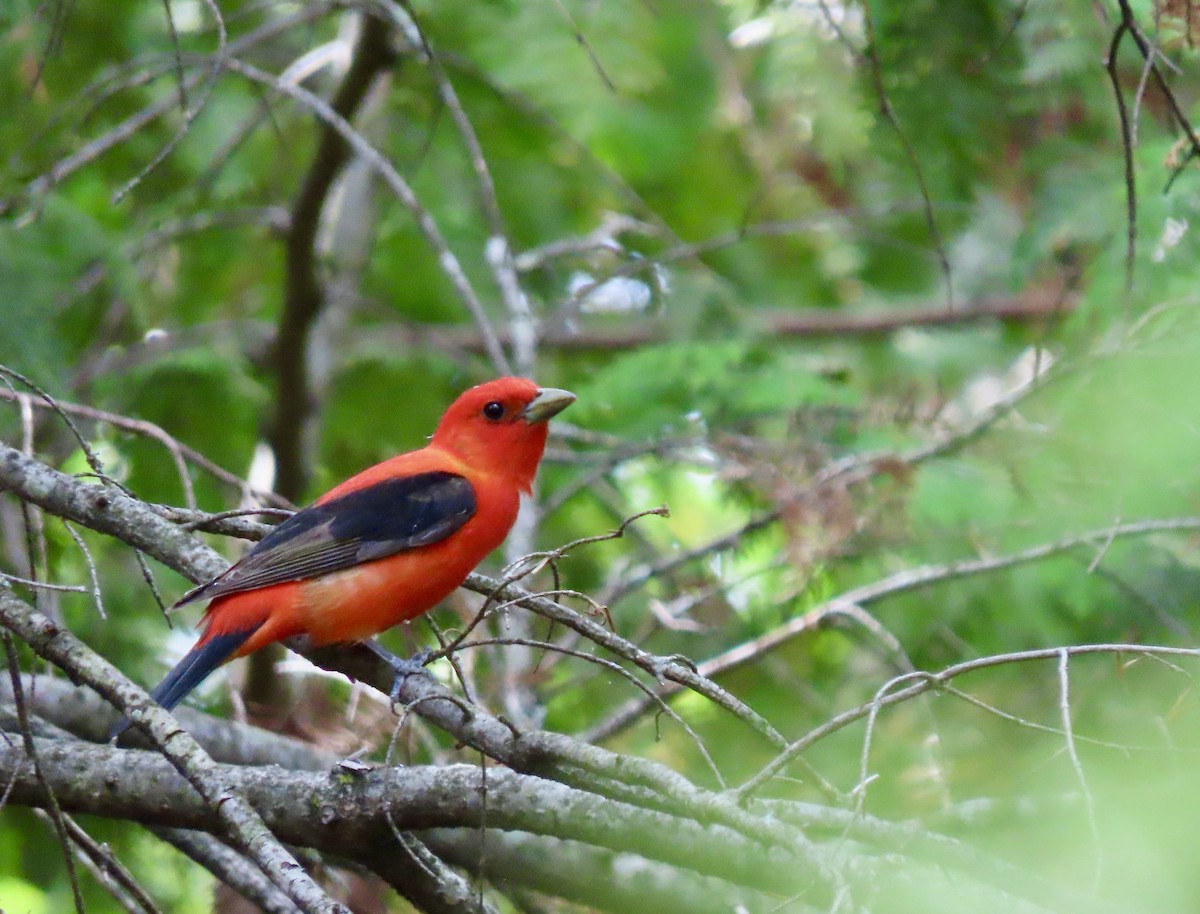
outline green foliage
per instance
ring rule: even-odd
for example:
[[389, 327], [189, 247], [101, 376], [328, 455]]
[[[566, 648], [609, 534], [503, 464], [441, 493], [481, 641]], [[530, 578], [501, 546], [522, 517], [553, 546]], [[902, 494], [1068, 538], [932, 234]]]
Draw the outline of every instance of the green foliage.
[[[1200, 325], [1193, 316], [1200, 279], [1200, 180], [1156, 87], [1138, 101], [1134, 274], [1128, 282], [1125, 163], [1112, 85], [1101, 67], [1119, 11], [1114, 4], [976, 3], [765, 4], [744, 0], [422, 2], [413, 7], [480, 141], [528, 303], [548, 339], [534, 361], [538, 379], [579, 394], [538, 483], [547, 511], [533, 544], [544, 549], [611, 530], [632, 513], [666, 503], [671, 518], [643, 518], [621, 538], [581, 547], [559, 562], [562, 584], [604, 600], [616, 630], [654, 652], [708, 659], [772, 633], [848, 591], [910, 569], [1014, 552], [1121, 521], [1195, 514]], [[268, 436], [281, 401], [273, 347], [289, 268], [278, 217], [292, 209], [320, 138], [313, 113], [227, 69], [209, 75], [216, 38], [205, 4], [172, 3], [183, 57], [176, 59], [161, 3], [37, 4], [23, 0], [0, 7], [0, 361], [61, 397], [149, 422], [241, 477]], [[875, 695], [892, 676], [1001, 652], [1092, 642], [1192, 643], [1200, 585], [1193, 540], [1164, 534], [1085, 545], [1037, 562], [896, 593], [827, 619], [720, 682], [793, 738]], [[363, 195], [341, 184], [325, 202], [317, 278], [332, 295], [309, 340], [315, 419], [307, 437], [313, 493], [386, 456], [421, 445], [455, 392], [494, 373], [475, 325], [410, 211], [375, 176]], [[1063, 687], [1053, 660], [971, 674], [959, 685], [1009, 719], [945, 694], [884, 709], [873, 723], [868, 811], [932, 822], [1039, 873], [1091, 889], [1092, 833], [1076, 806], [1053, 806], [1083, 789], [1059, 733]], [[429, 68], [406, 50], [353, 121], [414, 188], [502, 333], [514, 329], [485, 252], [491, 233], [475, 168]], [[1101, 894], [1140, 911], [1185, 910], [1196, 896], [1186, 815], [1196, 784], [1155, 755], [1085, 744], [1081, 761], [1100, 814]], [[1185, 671], [1109, 657], [1072, 661], [1069, 704], [1079, 731], [1112, 744], [1194, 749], [1198, 707]], [[49, 597], [71, 628], [143, 682], [160, 674], [170, 636], [128, 548], [87, 533], [109, 615], [102, 619], [89, 595]], [[6, 808], [0, 822], [0, 907], [33, 914], [70, 909], [50, 831], [24, 811]], [[596, 667], [549, 657], [528, 677], [553, 729], [583, 732], [641, 693]], [[275, 73], [343, 33], [350, 12], [221, 1], [232, 41], [285, 15], [311, 15], [239, 56]], [[171, 452], [156, 437], [80, 418], [109, 475], [149, 502], [184, 503]], [[169, 911], [207, 911], [209, 881], [154, 839], [119, 826], [94, 823]], [[732, 782], [753, 775], [775, 752], [709, 703], [687, 693], [672, 701]], [[646, 716], [606, 745], [661, 760], [705, 783], [716, 783], [700, 751], [675, 722]], [[1026, 379], [1032, 364], [1054, 364], [1049, 384], [982, 435], [929, 460], [906, 463], [918, 447], [952, 434]], [[1186, 114], [1195, 111], [1198, 52], [1163, 3], [1132, 6], [1180, 70], [1169, 79]], [[846, 792], [858, 787], [865, 734], [861, 724], [820, 741], [805, 758]], [[67, 473], [90, 472], [78, 443], [54, 415], [39, 411], [35, 448]], [[87, 583], [89, 565], [61, 523], [46, 523], [50, 579]], [[750, 525], [762, 528], [622, 593], [623, 578]], [[982, 798], [999, 806], [1045, 801], [1056, 814], [973, 823], [957, 804]], [[974, 320], [974, 310], [1048, 300], [1063, 304], [1061, 319]], [[614, 213], [626, 224], [597, 243], [521, 267], [518, 256], [592, 233]], [[242, 493], [193, 466], [189, 472], [202, 509], [237, 508]], [[810, 488], [833, 461], [883, 453], [853, 484]], [[172, 107], [102, 153], [87, 146], [164, 98]], [[1115, 65], [1122, 95], [1132, 107], [1144, 64], [1127, 39]], [[583, 288], [625, 279], [646, 301], [601, 307]], [[853, 317], [907, 311], [929, 319], [885, 332], [856, 332]], [[24, 576], [18, 514], [5, 515], [3, 571]], [[337, 64], [303, 78], [305, 88], [329, 98], [343, 75]], [[495, 655], [479, 650], [478, 674], [489, 690], [509, 687]], [[203, 106], [182, 136], [177, 65], [193, 79], [185, 105]], [[435, 618], [459, 630], [476, 605], [451, 601]], [[20, 441], [21, 414], [0, 403], [3, 440]], [[168, 603], [186, 583], [154, 565]], [[788, 321], [824, 317], [834, 325], [805, 336]], [[777, 794], [819, 800], [809, 785], [778, 782]], [[87, 883], [88, 910], [110, 911], [108, 896]], [[894, 909], [925, 909], [898, 892]]]

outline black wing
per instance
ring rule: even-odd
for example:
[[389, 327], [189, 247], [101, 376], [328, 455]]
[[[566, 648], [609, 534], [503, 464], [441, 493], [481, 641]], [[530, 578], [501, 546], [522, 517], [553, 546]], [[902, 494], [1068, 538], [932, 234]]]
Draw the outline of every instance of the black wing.
[[287, 582], [317, 577], [365, 562], [441, 541], [464, 525], [475, 513], [477, 499], [467, 478], [447, 472], [431, 472], [389, 479], [297, 512], [270, 532], [238, 562], [215, 579], [186, 593], [177, 605]]

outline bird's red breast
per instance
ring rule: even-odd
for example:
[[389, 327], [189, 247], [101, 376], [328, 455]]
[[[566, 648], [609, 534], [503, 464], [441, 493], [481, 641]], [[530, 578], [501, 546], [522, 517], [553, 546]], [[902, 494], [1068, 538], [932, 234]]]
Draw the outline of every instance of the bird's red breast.
[[529, 491], [547, 440], [547, 421], [575, 400], [573, 395], [518, 378], [502, 378], [467, 390], [447, 409], [427, 447], [391, 458], [350, 478], [280, 524], [224, 574], [184, 595], [179, 604], [208, 599], [204, 633], [195, 647], [154, 691], [155, 698], [170, 708], [220, 663], [290, 636], [306, 634], [317, 644], [362, 640], [429, 610], [457, 587], [477, 564], [500, 545], [517, 518], [521, 493]]

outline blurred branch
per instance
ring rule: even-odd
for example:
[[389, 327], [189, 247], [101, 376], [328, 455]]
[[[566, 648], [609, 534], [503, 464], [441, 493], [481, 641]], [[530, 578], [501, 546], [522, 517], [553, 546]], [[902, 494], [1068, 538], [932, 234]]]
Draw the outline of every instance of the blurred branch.
[[930, 192], [923, 168], [915, 148], [901, 125], [885, 86], [873, 11], [868, 4], [863, 4], [862, 18], [866, 34], [866, 46], [860, 53], [861, 58], [867, 62], [880, 113], [892, 128], [910, 165], [924, 203], [924, 213], [927, 226], [942, 273], [946, 289], [946, 310], [951, 311], [955, 309], [952, 272], [946, 244], [938, 225]]
[[241, 60], [232, 59], [227, 62], [229, 69], [242, 75], [252, 82], [264, 85], [292, 98], [315, 114], [321, 121], [334, 129], [371, 168], [382, 177], [389, 188], [412, 215], [419, 230], [437, 256], [438, 264], [472, 316], [484, 342], [484, 347], [496, 369], [509, 374], [508, 361], [496, 336], [482, 303], [462, 266], [434, 219], [421, 203], [410, 185], [380, 152], [322, 99], [302, 87], [285, 81]]
[[[21, 196], [0, 200], [0, 215], [6, 214], [22, 200], [36, 201], [72, 174], [91, 163], [113, 148], [127, 141], [176, 106], [179, 95], [168, 93], [126, 118], [110, 130], [86, 143], [75, 152], [57, 162], [44, 173], [26, 184]], [[271, 20], [262, 26], [228, 43], [224, 48], [227, 55], [243, 53], [298, 26], [309, 23], [328, 13], [331, 5], [321, 2], [312, 2], [296, 13]], [[196, 87], [204, 77], [203, 72], [188, 75], [181, 89], [186, 92]], [[202, 63], [210, 63], [209, 56], [201, 58]]]
[[33, 407], [62, 413], [102, 423], [159, 441], [170, 454], [183, 490], [184, 498], [189, 508], [196, 509], [194, 489], [185, 464], [190, 463], [243, 494], [250, 494], [264, 504], [289, 505], [288, 501], [270, 493], [250, 491], [247, 481], [225, 469], [194, 449], [180, 442], [155, 423], [105, 411], [84, 405], [55, 400], [53, 404], [35, 396], [18, 394], [0, 387], [0, 400], [12, 402], [28, 400]]
[[473, 170], [480, 203], [490, 236], [485, 254], [485, 258], [508, 311], [514, 365], [518, 374], [532, 376], [536, 351], [537, 329], [527, 297], [521, 288], [513, 260], [512, 245], [506, 231], [494, 181], [475, 128], [442, 64], [441, 57], [430, 44], [428, 36], [419, 26], [413, 8], [387, 0], [378, 0], [389, 12], [399, 27], [412, 37], [422, 52], [422, 58], [437, 86], [439, 96], [448, 111]]
[[217, 41], [217, 48], [208, 58], [208, 77], [201, 88], [196, 104], [189, 107], [181, 57], [169, 2], [165, 2], [176, 58], [179, 97], [184, 119], [174, 134], [160, 149], [151, 160], [111, 196], [112, 204], [118, 204], [170, 155], [186, 135], [195, 119], [206, 104], [220, 76], [228, 49], [227, 35], [224, 19], [216, 0], [202, 0], [202, 5], [207, 9], [215, 24]]
[[[948, 328], [1000, 322], [1034, 326], [1063, 319], [1074, 313], [1078, 302], [1076, 295], [1040, 288], [1018, 297], [995, 297], [964, 304], [953, 311], [938, 307], [868, 311], [827, 308], [761, 309], [746, 313], [746, 332], [772, 338], [814, 339], [881, 336], [909, 328]], [[88, 367], [84, 380], [101, 372], [122, 373], [156, 358], [168, 347], [210, 346], [233, 342], [253, 364], [263, 363], [263, 354], [274, 345], [275, 330], [263, 321], [238, 320], [178, 329], [166, 339], [138, 342], [99, 356], [96, 364]], [[411, 351], [434, 350], [459, 354], [486, 354], [488, 345], [478, 330], [468, 325], [401, 323], [375, 324], [359, 333], [350, 332], [339, 357], [350, 362], [366, 351]], [[577, 329], [542, 327], [537, 343], [545, 351], [622, 351], [671, 340], [667, 325], [649, 320]], [[498, 344], [506, 347], [512, 343], [508, 330], [496, 330], [493, 335]]]
[[[1166, 104], [1168, 113], [1183, 133], [1183, 143], [1187, 150], [1185, 155], [1177, 156], [1172, 177], [1167, 189], [1190, 161], [1200, 155], [1200, 139], [1159, 65], [1162, 55], [1140, 28], [1129, 0], [1117, 0], [1121, 18], [1113, 30], [1104, 64], [1114, 91], [1121, 131], [1126, 199], [1126, 221], [1125, 284], [1127, 293], [1132, 289], [1137, 239], [1137, 199], [1134, 155], [1137, 143], [1137, 115], [1147, 75], [1151, 75]], [[1126, 35], [1132, 38], [1145, 63], [1132, 115], [1128, 109], [1120, 81], [1117, 56]], [[1188, 3], [1188, 17], [1192, 13]]]
[[[284, 300], [273, 351], [274, 380], [276, 385], [275, 418], [269, 435], [276, 462], [276, 489], [286, 498], [295, 502], [303, 496], [309, 474], [304, 435], [314, 406], [309, 374], [310, 334], [325, 301], [325, 293], [317, 274], [317, 238], [321, 215], [334, 182], [351, 155], [351, 147], [334, 127], [324, 122], [312, 160], [293, 205], [285, 242], [286, 258]], [[350, 58], [350, 65], [328, 107], [346, 123], [352, 120], [378, 76], [389, 68], [395, 60], [386, 25], [374, 16], [361, 16], [359, 33]]]
[[1157, 657], [1200, 657], [1200, 649], [1130, 644], [1086, 644], [1009, 653], [974, 659], [950, 666], [937, 673], [919, 671], [894, 678], [880, 688], [873, 700], [836, 716], [789, 745], [787, 749], [734, 792], [739, 796], [746, 797], [756, 792], [814, 743], [856, 721], [878, 713], [881, 709], [907, 700], [943, 685], [956, 677], [983, 669], [1012, 664], [1054, 659], [1061, 664], [1063, 656], [1072, 657], [1093, 654], [1137, 655]]
[[[882, 579], [848, 590], [813, 607], [779, 627], [730, 649], [697, 665], [697, 673], [707, 677], [715, 677], [757, 661], [802, 634], [819, 629], [840, 615], [856, 615], [864, 605], [917, 589], [966, 577], [1010, 569], [1085, 547], [1105, 547], [1115, 539], [1144, 536], [1162, 532], [1200, 532], [1200, 518], [1184, 517], [1131, 522], [1085, 532], [1009, 554], [905, 569]], [[629, 701], [601, 724], [580, 735], [581, 739], [592, 742], [608, 739], [631, 724], [655, 706], [649, 699], [639, 698]], [[658, 698], [665, 698], [682, 690], [677, 684], [660, 688]]]
[[1117, 56], [1124, 38], [1132, 23], [1132, 15], [1122, 2], [1122, 17], [1113, 32], [1105, 60], [1105, 68], [1113, 87], [1121, 133], [1125, 189], [1126, 215], [1125, 272], [1125, 293], [1130, 293], [1133, 285], [1137, 238], [1136, 216], [1137, 212], [1137, 197], [1134, 155], [1134, 124], [1131, 120], [1117, 69]]
[[[1034, 325], [1066, 318], [1077, 308], [1077, 297], [1054, 289], [1036, 289], [1017, 297], [999, 296], [960, 304], [954, 311], [941, 307], [856, 312], [848, 309], [822, 308], [766, 309], [747, 312], [744, 332], [751, 336], [811, 338], [875, 336], [890, 334], [905, 328], [935, 328], [967, 326], [980, 323], [1005, 322]], [[547, 327], [539, 338], [539, 346], [553, 350], [579, 350], [622, 351], [671, 340], [668, 325], [648, 320], [578, 329]], [[412, 348], [435, 348], [483, 353], [486, 343], [476, 330], [467, 326], [393, 325], [370, 328], [370, 341]], [[498, 332], [500, 343], [511, 343], [507, 331]]]
[[[826, 487], [833, 485], [847, 487], [864, 482], [886, 472], [894, 472], [900, 467], [905, 473], [914, 466], [958, 452], [974, 442], [1034, 393], [1045, 388], [1050, 381], [1044, 370], [1018, 386], [956, 427], [926, 443], [901, 452], [885, 451], [851, 454], [824, 466], [785, 500], [734, 530], [708, 542], [641, 567], [609, 587], [603, 598], [607, 603], [614, 603], [658, 577], [695, 561], [737, 547], [745, 537], [779, 521], [789, 506], [814, 498]], [[1060, 371], [1054, 377], [1063, 377], [1066, 372]]]

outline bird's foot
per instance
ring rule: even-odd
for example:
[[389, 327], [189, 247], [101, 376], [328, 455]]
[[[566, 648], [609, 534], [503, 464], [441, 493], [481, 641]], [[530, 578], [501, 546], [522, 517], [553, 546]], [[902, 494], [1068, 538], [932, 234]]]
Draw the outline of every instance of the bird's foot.
[[389, 663], [395, 675], [389, 695], [393, 707], [398, 703], [401, 690], [408, 677], [414, 675], [428, 675], [425, 666], [429, 661], [433, 653], [431, 649], [423, 649], [415, 654], [410, 658], [402, 658], [392, 654]]
[[410, 658], [402, 658], [386, 650], [372, 640], [364, 642], [372, 652], [390, 667], [394, 674], [394, 680], [389, 694], [390, 700], [393, 706], [399, 702], [399, 695], [407, 678], [414, 675], [427, 675], [426, 666], [433, 654], [432, 650], [424, 649], [416, 653]]
[[665, 682], [668, 666], [675, 665], [686, 667], [694, 673], [699, 674], [699, 668], [695, 661], [682, 654], [673, 654], [669, 655], [657, 655], [653, 657], [650, 670], [660, 683]]

